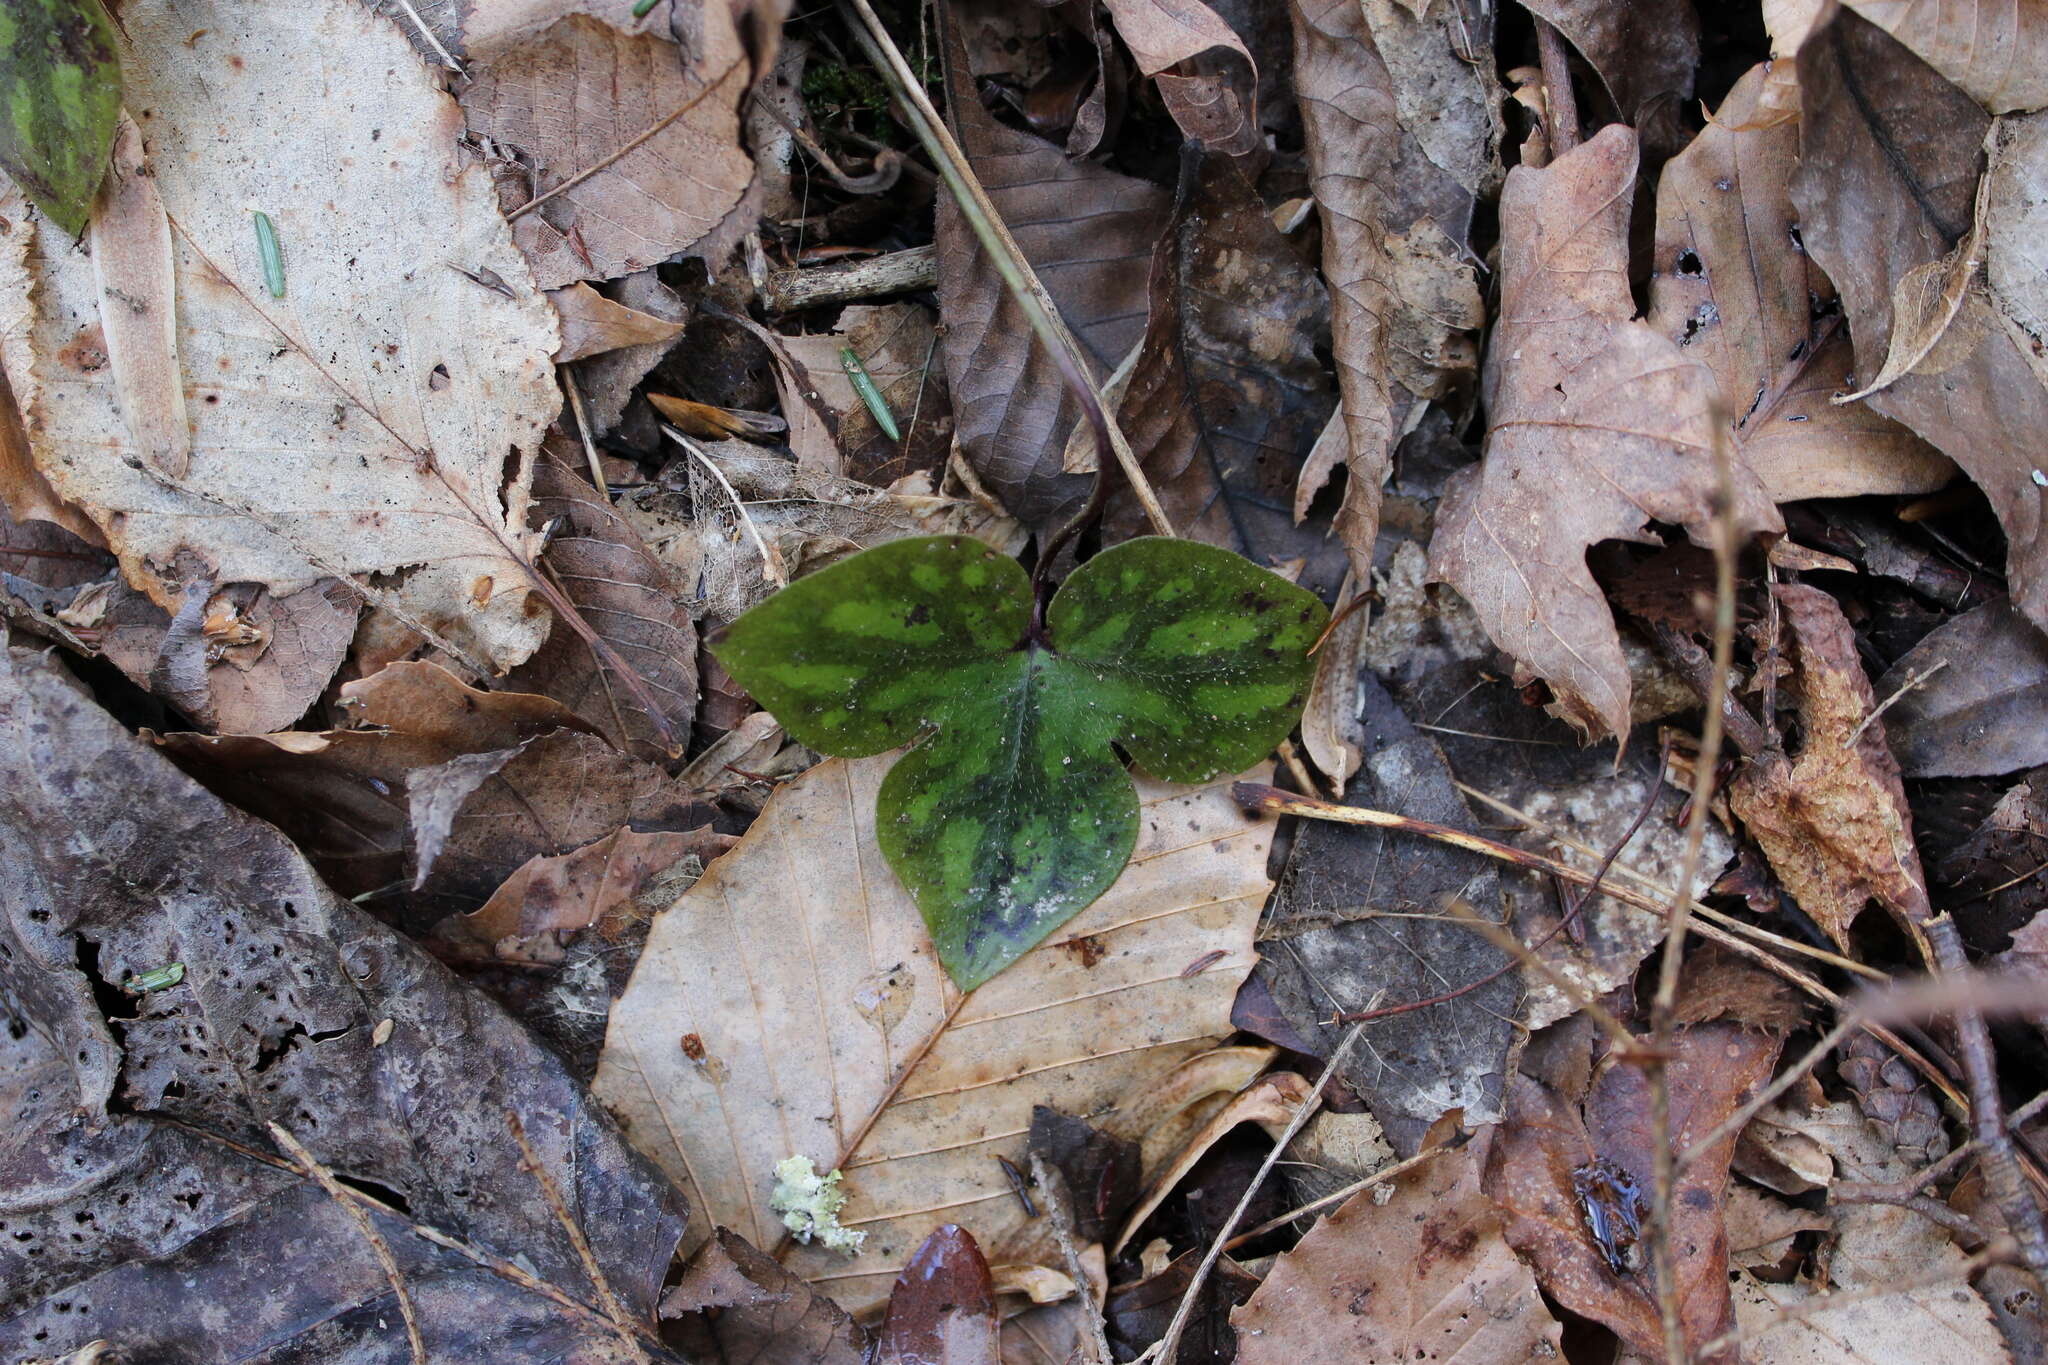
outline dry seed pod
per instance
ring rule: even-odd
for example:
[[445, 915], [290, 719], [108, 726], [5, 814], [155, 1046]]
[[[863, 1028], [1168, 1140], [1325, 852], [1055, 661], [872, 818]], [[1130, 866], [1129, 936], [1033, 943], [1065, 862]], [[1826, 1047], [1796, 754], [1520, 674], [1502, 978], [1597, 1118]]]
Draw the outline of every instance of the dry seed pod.
[[1858, 1031], [1845, 1042], [1838, 1072], [1854, 1093], [1860, 1109], [1908, 1162], [1921, 1167], [1948, 1154], [1951, 1144], [1938, 1103], [1925, 1081], [1894, 1053], [1871, 1035]]

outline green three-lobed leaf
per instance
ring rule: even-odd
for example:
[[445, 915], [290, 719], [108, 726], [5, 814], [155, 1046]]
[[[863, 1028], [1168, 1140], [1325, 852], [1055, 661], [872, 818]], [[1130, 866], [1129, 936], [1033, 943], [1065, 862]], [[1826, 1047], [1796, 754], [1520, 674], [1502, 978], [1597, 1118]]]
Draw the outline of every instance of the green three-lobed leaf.
[[54, 222], [73, 237], [83, 232], [108, 159], [121, 103], [121, 75], [113, 26], [101, 0], [6, 0], [0, 14], [0, 165]]
[[1138, 832], [1138, 802], [1114, 745], [1164, 781], [1197, 782], [1251, 765], [1293, 727], [1311, 679], [1310, 648], [1328, 617], [1314, 596], [1222, 549], [1187, 541], [1140, 539], [1117, 546], [1077, 569], [1054, 596], [1037, 639], [1030, 630], [1031, 587], [1017, 562], [968, 537], [935, 537], [889, 542], [801, 580], [741, 617], [712, 647], [731, 674], [799, 740], [826, 753], [857, 758], [918, 741], [886, 777], [877, 804], [878, 843], [919, 907], [950, 975], [965, 990], [986, 980], [1108, 889], [1128, 860]]

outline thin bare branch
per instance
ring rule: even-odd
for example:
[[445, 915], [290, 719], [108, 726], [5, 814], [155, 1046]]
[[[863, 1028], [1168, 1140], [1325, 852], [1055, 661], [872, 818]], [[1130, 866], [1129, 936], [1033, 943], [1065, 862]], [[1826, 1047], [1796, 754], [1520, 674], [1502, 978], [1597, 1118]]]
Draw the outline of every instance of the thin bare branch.
[[272, 1122], [267, 1125], [273, 1138], [324, 1191], [347, 1213], [378, 1260], [392, 1289], [406, 1332], [413, 1365], [425, 1365], [428, 1359], [414, 1306], [391, 1248], [375, 1228], [366, 1212], [347, 1197], [348, 1193], [335, 1178], [301, 1143], [279, 1124]]

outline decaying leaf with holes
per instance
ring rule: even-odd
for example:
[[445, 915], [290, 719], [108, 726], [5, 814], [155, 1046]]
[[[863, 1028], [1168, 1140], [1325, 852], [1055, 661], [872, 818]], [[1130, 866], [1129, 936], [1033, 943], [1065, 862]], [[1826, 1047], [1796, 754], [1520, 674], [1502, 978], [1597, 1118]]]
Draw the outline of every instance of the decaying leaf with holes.
[[[136, 109], [172, 237], [180, 364], [190, 428], [189, 464], [182, 475], [157, 467], [124, 418], [102, 316], [108, 306], [91, 260], [48, 223], [40, 226], [23, 273], [0, 254], [3, 359], [25, 414], [34, 462], [60, 495], [94, 518], [129, 579], [169, 611], [197, 579], [265, 584], [281, 596], [322, 577], [412, 571], [410, 616], [487, 666], [505, 668], [532, 653], [548, 630], [548, 613], [532, 609], [530, 558], [539, 541], [526, 525], [528, 458], [560, 404], [549, 361], [557, 342], [555, 318], [513, 245], [482, 168], [459, 169], [460, 113], [390, 21], [344, 0], [289, 0], [259, 6], [138, 0], [121, 8], [128, 39], [127, 104]], [[282, 299], [268, 289], [249, 210], [253, 203], [274, 222], [288, 284]], [[442, 261], [496, 275], [506, 292], [483, 288]], [[351, 79], [308, 79], [309, 50], [331, 71], [346, 67]], [[319, 147], [322, 172], [307, 173], [309, 147]]]
[[[843, 1170], [841, 1225], [867, 1234], [853, 1258], [814, 1245], [785, 1247], [785, 1263], [859, 1315], [880, 1306], [913, 1250], [942, 1221], [967, 1227], [987, 1254], [1000, 1289], [1066, 1292], [1066, 1264], [1041, 1217], [1027, 1216], [997, 1156], [1025, 1170], [1034, 1105], [1053, 1105], [1131, 1141], [1176, 1128], [1161, 1119], [1211, 1088], [1202, 1054], [1231, 1029], [1230, 1006], [1253, 961], [1253, 931], [1267, 893], [1272, 824], [1245, 816], [1222, 781], [1200, 789], [1142, 783], [1135, 854], [1115, 885], [1065, 929], [966, 995], [950, 981], [914, 904], [877, 853], [875, 801], [891, 759], [823, 762], [777, 791], [738, 848], [716, 860], [683, 898], [657, 916], [628, 988], [614, 1006], [594, 1091], [628, 1126], [628, 1137], [688, 1188], [709, 1224], [729, 1226], [768, 1250], [784, 1238], [783, 1220], [769, 1208], [779, 1160], [801, 1154], [819, 1171]], [[1272, 1057], [1269, 1050], [1228, 1049], [1238, 1063], [1224, 1086], [1243, 1086]], [[1179, 1096], [1163, 1114], [1147, 1093], [1158, 1076]]]
[[1123, 868], [1138, 834], [1138, 802], [1113, 743], [1150, 774], [1169, 781], [1202, 782], [1255, 763], [1293, 728], [1313, 674], [1307, 652], [1328, 618], [1314, 596], [1226, 550], [1186, 541], [1144, 537], [1112, 548], [1078, 568], [1045, 606], [1017, 562], [968, 537], [919, 537], [872, 549], [796, 582], [734, 622], [711, 647], [735, 678], [801, 742], [824, 753], [860, 758], [915, 741], [882, 787], [875, 826], [883, 855], [916, 901], [951, 977], [964, 990], [980, 985], [1105, 892]]

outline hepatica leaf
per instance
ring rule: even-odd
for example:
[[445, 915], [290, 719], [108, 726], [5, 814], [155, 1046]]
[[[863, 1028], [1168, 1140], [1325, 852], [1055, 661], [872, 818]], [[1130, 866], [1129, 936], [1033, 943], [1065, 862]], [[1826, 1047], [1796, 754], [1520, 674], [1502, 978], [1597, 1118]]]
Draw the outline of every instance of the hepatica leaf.
[[877, 835], [884, 856], [911, 892], [951, 977], [964, 990], [981, 984], [1107, 890], [1127, 863], [1138, 832], [1138, 799], [1114, 745], [1162, 780], [1194, 783], [1250, 766], [1293, 728], [1311, 680], [1310, 648], [1328, 617], [1314, 596], [1224, 549], [1152, 537], [1122, 543], [1075, 570], [1051, 600], [1042, 631], [1031, 631], [1031, 587], [1020, 565], [970, 537], [929, 537], [889, 542], [800, 580], [739, 618], [711, 647], [728, 671], [800, 741], [827, 754], [858, 758], [916, 741], [886, 777], [878, 798]]
[[0, 165], [53, 221], [74, 237], [83, 232], [108, 159], [121, 102], [121, 75], [114, 29], [101, 0], [11, 0], [0, 8]]

